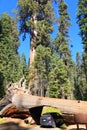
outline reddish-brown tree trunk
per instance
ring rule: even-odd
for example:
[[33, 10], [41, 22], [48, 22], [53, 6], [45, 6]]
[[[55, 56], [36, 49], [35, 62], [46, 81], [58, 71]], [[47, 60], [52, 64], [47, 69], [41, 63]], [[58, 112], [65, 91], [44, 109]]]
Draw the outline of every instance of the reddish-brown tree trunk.
[[[36, 49], [36, 43], [33, 42], [35, 42], [34, 39], [36, 36], [37, 38], [37, 32], [35, 28], [33, 28], [32, 30], [31, 28], [31, 33], [32, 31], [31, 35], [30, 48], [30, 67], [31, 67], [34, 60], [35, 53]], [[32, 18], [34, 25], [35, 27], [37, 23], [37, 17], [35, 13], [32, 17]], [[32, 35], [33, 35], [33, 36], [32, 37]]]

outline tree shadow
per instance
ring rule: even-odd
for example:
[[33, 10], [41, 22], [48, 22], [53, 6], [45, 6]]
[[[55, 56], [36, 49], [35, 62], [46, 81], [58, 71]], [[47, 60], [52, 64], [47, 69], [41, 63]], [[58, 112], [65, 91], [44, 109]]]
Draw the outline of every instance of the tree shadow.
[[13, 122], [12, 122], [8, 122], [6, 123], [0, 124], [0, 130], [29, 130], [29, 128], [23, 127], [19, 125], [21, 124]]

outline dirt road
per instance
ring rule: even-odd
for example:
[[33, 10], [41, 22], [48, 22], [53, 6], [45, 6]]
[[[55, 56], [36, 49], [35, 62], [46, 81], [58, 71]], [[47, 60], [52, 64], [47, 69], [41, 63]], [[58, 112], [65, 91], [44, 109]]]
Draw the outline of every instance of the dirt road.
[[[30, 126], [29, 124], [25, 124], [24, 121], [25, 120], [18, 119], [8, 118], [3, 119], [5, 120], [0, 121], [0, 130], [50, 130], [48, 129], [53, 130], [63, 130], [59, 128], [42, 128], [39, 126], [35, 125], [35, 124]], [[66, 130], [77, 130], [76, 125], [71, 125], [69, 126], [68, 126]], [[80, 129], [78, 130], [85, 130], [85, 126], [84, 125], [80, 125]]]

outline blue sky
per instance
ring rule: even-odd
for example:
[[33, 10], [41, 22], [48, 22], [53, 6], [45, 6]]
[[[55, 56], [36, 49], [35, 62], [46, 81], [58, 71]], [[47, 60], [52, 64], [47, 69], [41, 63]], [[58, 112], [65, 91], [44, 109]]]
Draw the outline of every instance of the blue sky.
[[[76, 24], [77, 19], [76, 18], [77, 6], [78, 0], [73, 0], [75, 1], [69, 0], [65, 0], [66, 4], [67, 2], [68, 8], [68, 13], [70, 14], [71, 20], [72, 21], [70, 21], [72, 25], [69, 30], [70, 42], [68, 43], [73, 45], [73, 48], [71, 50], [72, 57], [75, 62], [76, 52], [80, 52], [78, 53], [82, 54], [82, 48], [81, 39], [79, 35], [78, 36], [79, 32], [79, 28], [77, 22]], [[6, 12], [10, 14], [10, 16], [15, 17], [15, 16], [12, 12], [13, 9], [16, 9], [17, 1], [18, 0], [0, 0], [0, 15], [1, 17], [2, 13]], [[18, 51], [20, 54], [21, 57], [22, 53], [25, 53], [27, 62], [28, 62], [29, 56], [29, 50], [30, 46], [29, 37], [28, 35], [25, 41], [22, 41], [22, 36], [20, 36], [20, 40], [21, 44], [18, 50]]]

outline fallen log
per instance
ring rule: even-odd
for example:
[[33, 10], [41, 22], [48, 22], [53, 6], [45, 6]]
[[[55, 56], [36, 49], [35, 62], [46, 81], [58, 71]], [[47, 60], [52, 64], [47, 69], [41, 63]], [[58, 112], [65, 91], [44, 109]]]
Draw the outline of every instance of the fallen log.
[[16, 118], [25, 119], [29, 117], [30, 115], [29, 110], [24, 110], [26, 109], [22, 110], [22, 111], [15, 106], [11, 103], [12, 104], [9, 104], [3, 108], [0, 112], [0, 117], [9, 117]]
[[[83, 116], [87, 114], [87, 102], [85, 101], [72, 100], [64, 99], [58, 99], [54, 98], [42, 97], [30, 95], [25, 92], [27, 92], [24, 86], [23, 81], [24, 83], [24, 77], [20, 82], [11, 84], [7, 87], [7, 92], [5, 98], [2, 99], [0, 103], [0, 106], [1, 116], [7, 116], [5, 115], [11, 116], [16, 114], [14, 113], [20, 113], [21, 116], [21, 112], [22, 114], [24, 110], [27, 111], [28, 111], [28, 115], [30, 111], [31, 114], [33, 118], [34, 116], [34, 118], [38, 123], [38, 121], [40, 118], [41, 113], [43, 106], [49, 106], [58, 108], [62, 112], [65, 122], [69, 122], [67, 123], [72, 124], [77, 123], [77, 124], [81, 123], [85, 124], [87, 123], [87, 119], [86, 116], [85, 117]], [[82, 119], [80, 118], [79, 114], [80, 115], [83, 114]], [[11, 104], [12, 104], [12, 106], [8, 105]], [[38, 116], [39, 114], [39, 118]], [[83, 121], [83, 117], [84, 119]], [[79, 120], [80, 119], [82, 120]]]
[[[43, 106], [49, 106], [59, 108], [62, 113], [63, 119], [64, 117], [64, 122], [68, 125], [73, 124], [77, 124], [77, 129], [78, 127], [79, 129], [79, 125], [78, 124], [86, 124], [87, 126], [87, 119], [86, 117], [84, 122], [83, 119], [84, 116], [83, 115], [81, 120], [81, 117], [79, 122], [78, 119], [79, 119], [79, 114], [82, 115], [80, 114], [86, 115], [87, 113], [87, 103], [86, 101], [82, 101], [78, 102], [77, 100], [73, 100], [61, 99], [52, 98], [44, 97], [35, 96], [27, 94], [15, 94], [12, 98], [12, 103], [17, 107], [22, 109], [27, 108], [29, 109], [31, 114], [33, 118], [36, 122], [38, 124], [39, 124], [41, 112]], [[77, 116], [78, 118], [76, 118]], [[78, 121], [78, 123], [76, 122]]]
[[12, 103], [12, 98], [15, 93], [24, 93], [25, 89], [24, 88], [24, 81], [25, 83], [24, 76], [19, 82], [15, 83], [9, 83], [6, 87], [6, 96], [5, 94], [4, 98], [1, 99], [0, 104], [0, 117], [11, 117], [25, 119], [29, 117], [30, 115], [29, 111], [27, 108], [26, 110], [24, 109], [21, 110], [14, 105]]
[[79, 113], [83, 113], [87, 114], [87, 103], [86, 101], [82, 101], [78, 102], [77, 100], [73, 100], [61, 99], [53, 98], [43, 97], [35, 96], [27, 94], [21, 93], [23, 94], [14, 94], [12, 98], [12, 103], [18, 107], [19, 108], [26, 108], [26, 109], [34, 107], [43, 106], [50, 106], [58, 108], [63, 113], [74, 114]]

